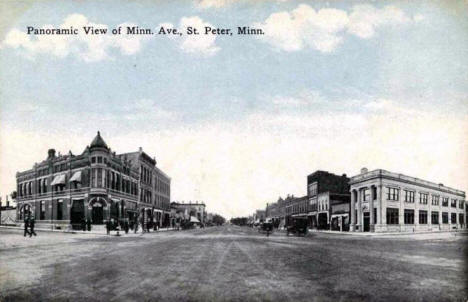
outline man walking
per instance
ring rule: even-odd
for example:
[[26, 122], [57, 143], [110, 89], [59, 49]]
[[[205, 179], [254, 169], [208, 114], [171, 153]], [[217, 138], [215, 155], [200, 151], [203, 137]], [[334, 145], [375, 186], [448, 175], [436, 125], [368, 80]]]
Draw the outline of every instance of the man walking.
[[35, 225], [35, 221], [34, 217], [31, 217], [30, 221], [29, 222], [30, 230], [29, 234], [31, 238], [33, 236], [31, 235], [37, 236], [37, 235], [34, 230]]
[[30, 236], [29, 227], [29, 222], [30, 220], [28, 215], [26, 218], [25, 216], [24, 223], [24, 237], [28, 236], [26, 235], [29, 234]]

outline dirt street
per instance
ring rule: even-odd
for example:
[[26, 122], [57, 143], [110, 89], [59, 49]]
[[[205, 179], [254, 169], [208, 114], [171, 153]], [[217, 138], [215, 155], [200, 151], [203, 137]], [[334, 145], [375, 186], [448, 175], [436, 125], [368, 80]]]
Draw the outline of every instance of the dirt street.
[[36, 238], [23, 238], [20, 231], [0, 229], [0, 301], [181, 301], [465, 301], [468, 297], [468, 273], [466, 263], [468, 235], [459, 234], [408, 236], [372, 237], [337, 234], [313, 233], [306, 237], [288, 237], [279, 231], [268, 237], [248, 227], [225, 226], [179, 232], [175, 231], [116, 237], [112, 236], [39, 232]]

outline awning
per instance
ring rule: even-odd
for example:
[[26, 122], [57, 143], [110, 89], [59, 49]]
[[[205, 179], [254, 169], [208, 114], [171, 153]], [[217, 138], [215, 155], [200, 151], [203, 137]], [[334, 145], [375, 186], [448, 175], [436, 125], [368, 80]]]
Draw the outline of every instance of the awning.
[[65, 174], [61, 174], [56, 176], [55, 177], [52, 182], [51, 185], [51, 186], [58, 185], [65, 185]]
[[190, 222], [200, 223], [200, 222], [196, 217], [192, 216], [190, 216]]
[[70, 182], [76, 182], [81, 183], [81, 178], [82, 172], [81, 170], [79, 171], [75, 172], [69, 181]]

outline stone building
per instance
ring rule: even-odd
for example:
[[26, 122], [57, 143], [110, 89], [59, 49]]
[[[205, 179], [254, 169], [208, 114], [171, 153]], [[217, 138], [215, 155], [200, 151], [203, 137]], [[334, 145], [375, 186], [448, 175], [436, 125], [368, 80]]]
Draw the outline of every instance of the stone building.
[[381, 232], [404, 231], [410, 232], [417, 231], [445, 230], [466, 228], [465, 199], [465, 192], [445, 186], [413, 177], [395, 173], [380, 169], [372, 171], [363, 168], [359, 174], [350, 178], [351, 206], [351, 231], [362, 231]]
[[[89, 220], [94, 224], [103, 224], [106, 220], [113, 219], [120, 221], [124, 219], [132, 219], [140, 215], [144, 215], [145, 219], [155, 219], [155, 211], [169, 212], [170, 195], [170, 179], [156, 167], [156, 161], [144, 153], [141, 149], [137, 152], [118, 155], [109, 148], [99, 133], [80, 155], [74, 155], [70, 152], [66, 155], [57, 155], [54, 149], [49, 149], [47, 159], [35, 164], [33, 168], [22, 172], [17, 172], [17, 219], [20, 223], [28, 213], [34, 215], [38, 224], [50, 224], [50, 227], [66, 227], [70, 224], [74, 226], [81, 224], [83, 220]], [[153, 185], [159, 174], [165, 183], [163, 193]], [[156, 197], [160, 194], [165, 198], [158, 203]]]

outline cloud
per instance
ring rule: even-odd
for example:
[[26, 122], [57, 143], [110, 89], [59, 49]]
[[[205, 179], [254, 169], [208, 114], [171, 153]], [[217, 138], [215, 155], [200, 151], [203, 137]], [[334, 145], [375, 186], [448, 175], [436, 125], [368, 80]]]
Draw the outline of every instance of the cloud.
[[219, 8], [227, 6], [236, 1], [234, 0], [196, 0], [195, 2], [197, 7], [204, 9], [215, 8]]
[[[66, 29], [73, 28], [78, 29], [78, 35], [41, 35], [33, 36], [26, 33], [15, 28], [9, 31], [1, 45], [2, 48], [11, 48], [21, 50], [27, 57], [32, 59], [39, 54], [50, 54], [61, 58], [73, 55], [86, 62], [94, 62], [113, 58], [108, 52], [112, 49], [118, 49], [122, 55], [133, 55], [139, 52], [142, 47], [142, 42], [148, 38], [148, 36], [142, 35], [113, 35], [109, 33], [102, 35], [86, 35], [82, 29], [85, 26], [90, 26], [110, 30], [107, 25], [90, 22], [84, 15], [78, 14], [73, 14], [66, 17], [63, 23], [57, 28]], [[43, 25], [41, 29], [53, 29], [58, 27], [51, 25]], [[125, 26], [136, 26], [135, 24], [129, 23], [123, 23], [117, 26], [127, 27]]]
[[321, 94], [317, 91], [306, 90], [302, 92], [295, 96], [275, 96], [271, 98], [271, 102], [275, 105], [282, 107], [300, 107], [315, 104], [323, 103], [325, 100]]
[[186, 35], [182, 41], [180, 47], [184, 52], [189, 53], [198, 53], [207, 56], [211, 56], [217, 53], [221, 49], [215, 44], [217, 35], [203, 35], [205, 26], [212, 27], [210, 23], [203, 21], [200, 17], [196, 16], [191, 17], [183, 17], [180, 22], [180, 28], [186, 28], [190, 26], [197, 29], [200, 35]]
[[410, 21], [403, 11], [396, 7], [392, 6], [387, 6], [381, 9], [378, 9], [370, 5], [358, 5], [354, 6], [349, 14], [347, 11], [330, 8], [325, 8], [317, 10], [306, 4], [302, 4], [290, 12], [286, 11], [271, 14], [265, 21], [254, 23], [253, 26], [264, 30], [265, 34], [258, 37], [263, 41], [282, 51], [298, 51], [307, 48], [315, 49], [323, 53], [329, 53], [333, 51], [342, 43], [346, 33], [356, 36], [363, 39], [367, 39], [375, 35], [375, 31], [382, 26], [396, 25], [406, 23]]

